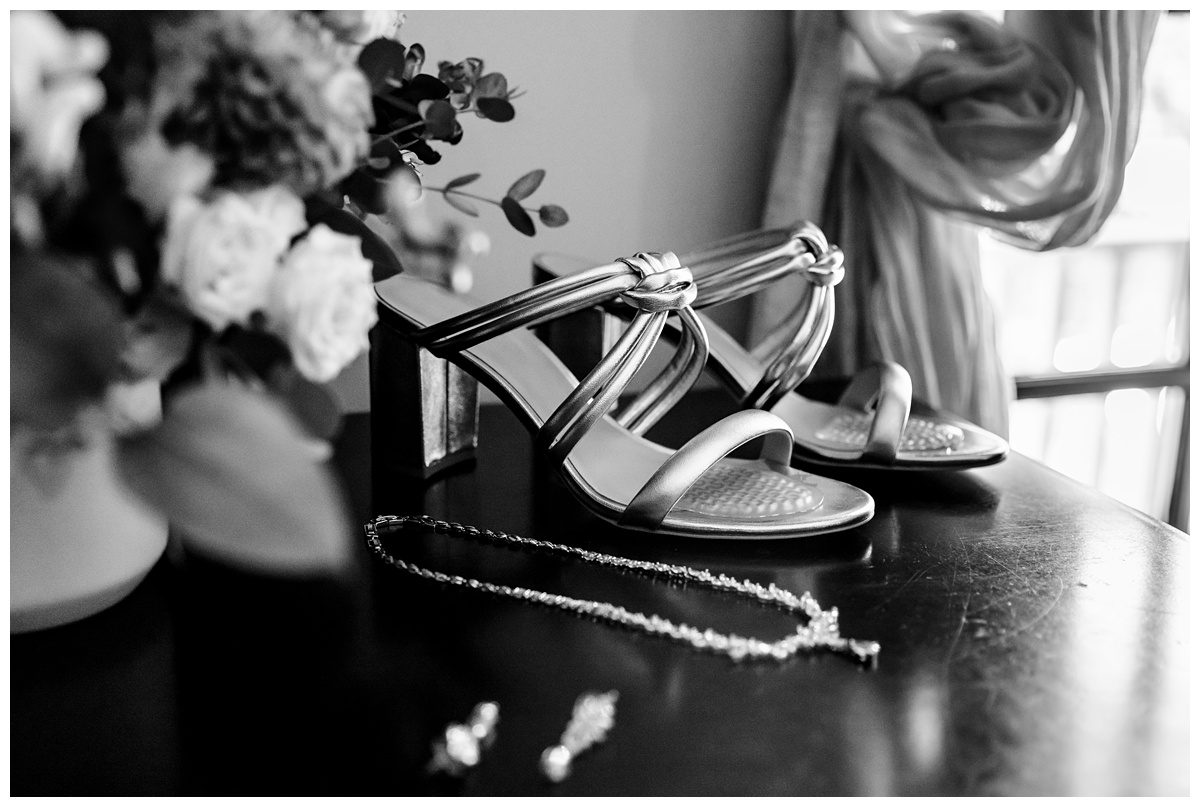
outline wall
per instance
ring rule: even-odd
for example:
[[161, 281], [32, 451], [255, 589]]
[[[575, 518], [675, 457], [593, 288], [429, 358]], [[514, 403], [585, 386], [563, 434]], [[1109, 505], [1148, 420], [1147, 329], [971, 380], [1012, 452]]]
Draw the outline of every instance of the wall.
[[[515, 103], [517, 118], [503, 125], [472, 117], [464, 120], [465, 136], [460, 145], [444, 148], [442, 162], [422, 169], [428, 185], [438, 185], [465, 173], [482, 173], [473, 190], [497, 198], [525, 171], [543, 167], [548, 175], [530, 203], [558, 203], [569, 211], [571, 223], [555, 231], [541, 227], [533, 239], [513, 231], [498, 208], [488, 207], [476, 221], [492, 239], [492, 251], [477, 262], [474, 295], [485, 301], [529, 285], [531, 256], [538, 251], [563, 251], [606, 260], [641, 250], [679, 249], [757, 227], [770, 161], [771, 131], [786, 88], [788, 14], [780, 11], [410, 11], [399, 35], [403, 44], [421, 43], [429, 56], [425, 72], [436, 72], [436, 61], [478, 56], [525, 92]], [[365, 407], [365, 369], [360, 362], [337, 387], [351, 409]], [[432, 193], [428, 204], [434, 217], [463, 217]]]
[[[490, 208], [479, 221], [493, 240], [492, 252], [478, 267], [478, 294], [484, 298], [514, 291], [528, 283], [529, 256], [537, 250], [570, 251], [606, 259], [643, 249], [670, 249], [756, 226], [768, 163], [769, 134], [783, 89], [787, 18], [783, 12], [679, 12], [591, 11], [440, 12], [413, 11], [400, 32], [401, 42], [422, 44], [431, 58], [426, 70], [435, 72], [438, 59], [483, 58], [487, 69], [502, 72], [525, 93], [515, 101], [517, 118], [501, 125], [473, 117], [463, 122], [467, 132], [461, 144], [445, 149], [442, 162], [424, 170], [429, 182], [438, 184], [468, 171], [484, 174], [474, 187], [499, 195], [524, 171], [540, 167], [548, 171], [544, 184], [531, 201], [560, 203], [571, 213], [571, 223], [558, 230], [542, 230], [532, 239], [511, 230], [498, 209]], [[439, 198], [432, 209], [457, 217]]]

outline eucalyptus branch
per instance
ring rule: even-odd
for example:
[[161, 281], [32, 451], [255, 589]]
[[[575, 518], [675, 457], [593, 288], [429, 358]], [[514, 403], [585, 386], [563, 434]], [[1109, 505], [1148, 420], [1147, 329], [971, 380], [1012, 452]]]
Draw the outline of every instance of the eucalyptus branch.
[[441, 193], [445, 201], [452, 207], [472, 217], [479, 216], [478, 212], [468, 199], [499, 206], [509, 223], [523, 235], [534, 236], [536, 229], [533, 213], [546, 227], [557, 227], [566, 224], [568, 220], [567, 213], [560, 205], [544, 204], [539, 207], [525, 207], [520, 202], [538, 189], [545, 175], [544, 169], [535, 169], [523, 175], [512, 184], [499, 201], [461, 190], [462, 187], [479, 179], [479, 173], [468, 174], [448, 181], [441, 187], [429, 187], [431, 191]]
[[[452, 194], [456, 194], [482, 202], [494, 205], [498, 207], [502, 207], [502, 202], [458, 189], [459, 188], [431, 187], [425, 186], [425, 190], [442, 193], [445, 196]], [[537, 213], [540, 208], [534, 207], [528, 207], [521, 205], [522, 209], [530, 212]]]
[[[383, 134], [376, 136], [374, 143], [378, 143], [392, 138], [407, 131], [423, 127], [425, 124], [425, 120], [418, 120]], [[416, 142], [415, 140], [410, 142]]]

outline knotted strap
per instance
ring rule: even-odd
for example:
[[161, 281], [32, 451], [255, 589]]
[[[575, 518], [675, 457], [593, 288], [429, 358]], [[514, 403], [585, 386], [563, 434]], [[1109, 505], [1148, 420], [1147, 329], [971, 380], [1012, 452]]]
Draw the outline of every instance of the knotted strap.
[[682, 266], [674, 253], [644, 253], [542, 284], [415, 332], [412, 339], [433, 353], [443, 358], [515, 328], [536, 325], [615, 298], [636, 309], [637, 313], [621, 338], [546, 420], [535, 437], [535, 444], [545, 452], [554, 467], [562, 463], [589, 428], [610, 410], [651, 353], [670, 314], [680, 315], [684, 334], [670, 363], [618, 418], [618, 422], [636, 432], [643, 431], [686, 393], [702, 371], [708, 352], [708, 341], [702, 325], [690, 307], [697, 293], [690, 270]]
[[783, 419], [762, 410], [748, 409], [734, 413], [709, 427], [686, 443], [658, 468], [630, 502], [620, 520], [621, 525], [645, 529], [657, 529], [671, 510], [687, 492], [708, 470], [734, 450], [757, 437], [766, 436], [760, 458], [781, 468], [789, 467], [793, 449], [793, 434]]
[[[660, 255], [643, 252], [622, 261], [640, 273], [644, 281], [621, 295], [621, 300], [643, 312], [677, 311], [682, 325], [682, 337], [671, 360], [661, 373], [627, 406], [616, 415], [616, 422], [636, 434], [642, 434], [661, 418], [692, 386], [703, 371], [709, 352], [709, 342], [703, 326], [691, 307], [697, 296], [697, 288], [691, 278], [690, 269], [680, 268], [678, 258], [671, 252]], [[682, 273], [687, 273], [687, 283], [679, 283]]]
[[[830, 244], [821, 230], [811, 222], [802, 222], [789, 229], [763, 230], [730, 238], [686, 256], [696, 273], [701, 295], [696, 307], [706, 307], [736, 299], [764, 288], [792, 272], [798, 272], [813, 288], [802, 298], [793, 314], [785, 319], [764, 341], [773, 356], [761, 378], [742, 400], [742, 406], [769, 409], [810, 374], [832, 332], [835, 309], [833, 287], [844, 278], [844, 256], [838, 247]], [[704, 271], [715, 264], [718, 268]]]

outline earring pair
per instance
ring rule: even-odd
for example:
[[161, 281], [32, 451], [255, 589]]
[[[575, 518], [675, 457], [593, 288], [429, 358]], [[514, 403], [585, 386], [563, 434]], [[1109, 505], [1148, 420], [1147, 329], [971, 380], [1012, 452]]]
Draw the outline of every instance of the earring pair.
[[[605, 740], [615, 721], [615, 705], [619, 695], [615, 689], [607, 692], [585, 692], [575, 701], [571, 718], [558, 743], [545, 749], [539, 759], [543, 775], [553, 783], [561, 782], [570, 775], [572, 763], [583, 751]], [[499, 720], [499, 705], [494, 702], [489, 701], [476, 704], [466, 724], [451, 723], [433, 743], [433, 756], [428, 766], [429, 772], [441, 772], [460, 777], [479, 763], [483, 751], [494, 741]]]

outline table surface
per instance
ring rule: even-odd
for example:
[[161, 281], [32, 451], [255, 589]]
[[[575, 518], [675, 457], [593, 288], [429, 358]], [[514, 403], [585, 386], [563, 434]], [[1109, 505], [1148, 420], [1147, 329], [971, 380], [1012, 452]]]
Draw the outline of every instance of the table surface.
[[[1017, 454], [997, 466], [964, 472], [835, 474], [868, 490], [878, 502], [875, 519], [855, 530], [788, 542], [691, 541], [621, 532], [592, 518], [533, 459], [528, 436], [506, 410], [485, 405], [476, 463], [429, 483], [371, 476], [369, 418], [349, 416], [335, 452], [355, 520], [345, 535], [355, 546], [353, 567], [335, 580], [289, 580], [237, 573], [192, 556], [165, 558], [130, 597], [107, 611], [73, 625], [11, 638], [11, 794], [915, 795], [924, 794], [1187, 794], [1189, 785], [1188, 537]], [[782, 662], [742, 663], [562, 612], [446, 587], [404, 575], [370, 557], [362, 543], [361, 521], [377, 513], [420, 513], [644, 559], [683, 563], [804, 592], [839, 610], [844, 635], [881, 642], [882, 653], [873, 669], [826, 652]], [[700, 626], [775, 639], [795, 627], [786, 614], [724, 594], [442, 536], [414, 535], [388, 545], [401, 556], [451, 572], [613, 602]], [[538, 757], [560, 734], [581, 691], [618, 689], [616, 723], [606, 742], [585, 753], [566, 782], [551, 786], [539, 776]], [[500, 704], [498, 737], [477, 768], [459, 780], [425, 774], [432, 738], [483, 699]], [[723, 398], [697, 392], [685, 416], [656, 428], [658, 440], [678, 444], [701, 421], [725, 412]]]

